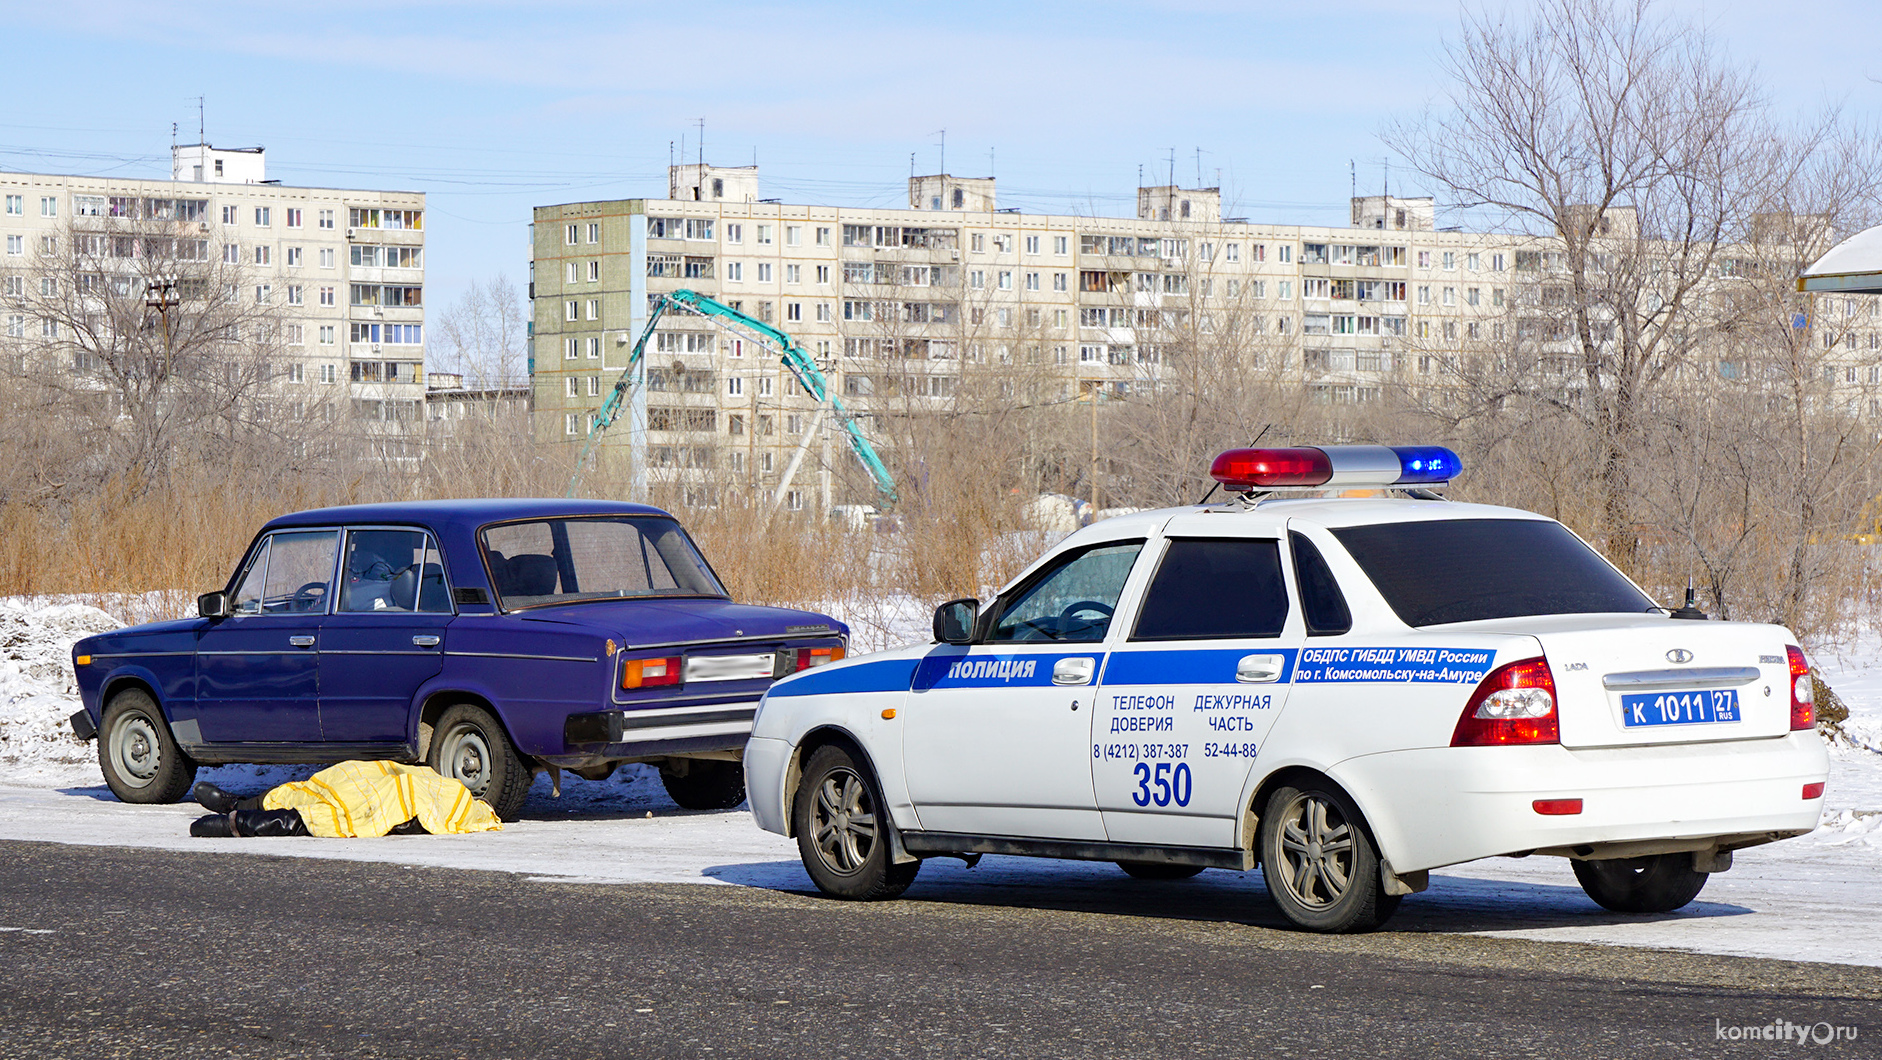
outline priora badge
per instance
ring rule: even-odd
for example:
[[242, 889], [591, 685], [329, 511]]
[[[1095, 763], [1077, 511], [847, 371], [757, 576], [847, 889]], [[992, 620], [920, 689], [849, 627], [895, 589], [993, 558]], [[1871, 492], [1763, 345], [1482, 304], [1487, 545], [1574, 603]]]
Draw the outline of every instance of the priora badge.
[[1665, 656], [1668, 661], [1677, 664], [1682, 664], [1691, 662], [1693, 658], [1693, 654], [1688, 650], [1681, 648], [1677, 648], [1668, 651]]

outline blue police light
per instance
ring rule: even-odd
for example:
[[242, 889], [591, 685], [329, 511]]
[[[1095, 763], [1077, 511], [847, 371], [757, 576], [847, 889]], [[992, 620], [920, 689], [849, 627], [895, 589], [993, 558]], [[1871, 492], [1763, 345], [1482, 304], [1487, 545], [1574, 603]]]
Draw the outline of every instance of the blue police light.
[[1461, 470], [1461, 462], [1457, 454], [1443, 446], [1408, 446], [1404, 447], [1390, 447], [1400, 460], [1401, 473], [1393, 485], [1420, 485], [1449, 483]]

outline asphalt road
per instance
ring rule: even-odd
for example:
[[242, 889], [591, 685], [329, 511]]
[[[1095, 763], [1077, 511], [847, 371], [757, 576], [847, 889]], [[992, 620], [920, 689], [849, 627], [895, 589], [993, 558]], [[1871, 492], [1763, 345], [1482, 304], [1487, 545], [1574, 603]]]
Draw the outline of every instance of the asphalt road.
[[[805, 895], [729, 886], [548, 884], [513, 875], [329, 861], [0, 843], [0, 1057], [1264, 1057], [1397, 1056], [1440, 1057], [1882, 1056], [1882, 970], [1424, 933], [1326, 938], [1279, 930], [1257, 895], [1240, 921], [1193, 917], [1175, 881], [1090, 905], [1071, 894], [1048, 910], [959, 901], [851, 905]], [[1858, 1040], [1828, 1045], [1720, 1040], [1719, 1028], [1776, 1022], [1857, 1028]]]

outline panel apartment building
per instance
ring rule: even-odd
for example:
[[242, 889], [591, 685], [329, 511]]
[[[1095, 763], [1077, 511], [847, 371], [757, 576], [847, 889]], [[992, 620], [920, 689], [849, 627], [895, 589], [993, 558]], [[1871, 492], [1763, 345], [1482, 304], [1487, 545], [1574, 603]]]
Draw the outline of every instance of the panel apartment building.
[[[1222, 216], [1218, 189], [1140, 188], [1135, 218], [1028, 214], [998, 209], [994, 181], [939, 175], [910, 178], [907, 209], [810, 206], [760, 199], [756, 167], [671, 166], [667, 198], [544, 205], [534, 211], [531, 270], [533, 419], [538, 440], [580, 444], [641, 331], [651, 296], [681, 288], [694, 289], [785, 330], [816, 355], [845, 404], [869, 417], [914, 413], [950, 402], [977, 373], [1004, 371], [1021, 382], [990, 391], [999, 399], [1072, 400], [1154, 386], [1169, 369], [1165, 353], [1235, 324], [1249, 371], [1270, 371], [1326, 404], [1377, 402], [1393, 387], [1441, 386], [1444, 357], [1494, 349], [1518, 323], [1517, 303], [1536, 304], [1558, 257], [1545, 239], [1438, 229], [1431, 198], [1355, 197], [1349, 227], [1260, 224]], [[599, 460], [620, 461], [640, 448], [648, 472], [683, 482], [729, 481], [769, 490], [810, 424], [815, 407], [771, 354], [694, 316], [665, 316], [648, 353], [643, 432], [623, 417], [601, 443]], [[798, 478], [789, 506], [869, 501], [867, 486], [832, 481], [831, 462], [848, 458], [819, 438], [822, 471]], [[1556, 367], [1565, 390], [1577, 385], [1569, 343], [1560, 341]]]
[[[58, 257], [60, 239], [161, 231], [192, 237], [188, 256], [238, 266], [245, 281], [242, 297], [277, 307], [281, 328], [279, 392], [270, 399], [283, 409], [330, 407], [341, 411], [382, 456], [416, 458], [424, 430], [424, 194], [412, 192], [291, 187], [268, 179], [262, 148], [225, 149], [199, 144], [173, 148], [171, 181], [0, 172], [0, 235], [6, 242], [0, 264], [9, 284], [42, 281], [31, 276]], [[0, 303], [7, 341], [29, 347], [46, 325]], [[138, 238], [105, 239], [109, 256], [140, 254], [144, 242]]]

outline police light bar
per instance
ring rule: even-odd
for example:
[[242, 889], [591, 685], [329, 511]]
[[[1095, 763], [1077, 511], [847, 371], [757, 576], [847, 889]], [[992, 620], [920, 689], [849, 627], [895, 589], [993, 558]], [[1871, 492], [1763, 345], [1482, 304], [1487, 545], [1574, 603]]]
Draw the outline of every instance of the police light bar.
[[1451, 481], [1461, 470], [1461, 463], [1455, 452], [1440, 446], [1393, 447], [1370, 445], [1252, 449], [1233, 449], [1219, 454], [1212, 463], [1210, 475], [1225, 487], [1237, 491], [1294, 487], [1373, 487], [1442, 485]]

